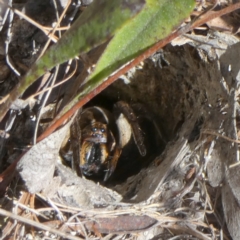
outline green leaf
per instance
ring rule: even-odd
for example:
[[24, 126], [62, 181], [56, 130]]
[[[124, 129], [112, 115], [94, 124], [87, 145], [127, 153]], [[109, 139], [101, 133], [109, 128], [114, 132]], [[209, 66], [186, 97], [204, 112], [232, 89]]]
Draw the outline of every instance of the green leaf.
[[[115, 34], [116, 31], [127, 21], [136, 15], [141, 9], [144, 4], [145, 0], [125, 0], [117, 1], [95, 0], [83, 13], [61, 39], [46, 52], [27, 75], [26, 82], [34, 80], [44, 74], [48, 70], [52, 69], [53, 67], [79, 55], [81, 53], [85, 52], [102, 43]], [[24, 85], [22, 85], [22, 90], [25, 90]]]
[[54, 45], [35, 63], [31, 69], [23, 78], [20, 82], [10, 94], [8, 98], [0, 109], [0, 118], [4, 114], [11, 103], [13, 101], [20, 95], [38, 78], [43, 75], [46, 71], [51, 69], [55, 66], [64, 62], [102, 43], [114, 35], [126, 22], [135, 17], [141, 10], [145, 3], [145, 0], [119, 0], [115, 1], [109, 0], [95, 0], [80, 16], [72, 26], [55, 45]]
[[105, 78], [122, 66], [124, 64], [131, 60], [158, 41], [169, 35], [183, 20], [189, 16], [195, 5], [195, 0], [146, 0], [146, 4], [142, 11], [119, 31], [114, 37], [108, 45], [103, 54], [98, 62], [94, 71], [89, 77], [89, 81], [85, 88], [93, 87], [97, 85]]

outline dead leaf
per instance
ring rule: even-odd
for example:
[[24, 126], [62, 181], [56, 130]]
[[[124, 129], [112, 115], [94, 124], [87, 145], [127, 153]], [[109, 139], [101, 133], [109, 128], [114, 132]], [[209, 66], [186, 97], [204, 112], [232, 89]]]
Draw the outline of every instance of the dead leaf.
[[96, 218], [93, 222], [88, 222], [84, 225], [91, 231], [97, 231], [101, 233], [128, 232], [145, 230], [153, 226], [157, 221], [156, 219], [148, 217], [149, 216], [141, 216], [121, 215], [123, 216], [119, 216], [111, 218]]
[[77, 207], [92, 208], [99, 205], [106, 205], [119, 202], [122, 200], [122, 196], [117, 193], [116, 192], [97, 184], [92, 181], [78, 177], [71, 169], [67, 167], [60, 163], [56, 165], [56, 172], [58, 176], [61, 180], [61, 185], [56, 189], [56, 193], [53, 197], [53, 200], [59, 202], [68, 206]]
[[41, 191], [45, 189], [52, 181], [56, 163], [59, 156], [59, 150], [64, 137], [69, 129], [70, 122], [60, 129], [45, 139], [33, 146], [22, 158], [17, 165], [17, 170], [24, 181], [29, 192], [32, 193], [36, 193]]

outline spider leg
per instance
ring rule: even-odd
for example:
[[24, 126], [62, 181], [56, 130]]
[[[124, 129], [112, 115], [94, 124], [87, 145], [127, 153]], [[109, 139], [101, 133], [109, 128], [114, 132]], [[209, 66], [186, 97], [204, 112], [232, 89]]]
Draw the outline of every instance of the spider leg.
[[139, 152], [142, 156], [145, 156], [146, 154], [146, 148], [144, 142], [144, 138], [143, 133], [139, 125], [138, 120], [135, 114], [130, 106], [126, 103], [122, 101], [120, 101], [115, 104], [115, 108], [125, 116], [130, 125], [132, 130], [132, 134], [135, 142], [138, 148]]
[[107, 170], [105, 175], [104, 178], [104, 182], [106, 182], [110, 177], [115, 170], [117, 165], [118, 160], [121, 154], [121, 149], [117, 147], [116, 147], [114, 151], [114, 153], [112, 157], [110, 158], [109, 163], [108, 170]]

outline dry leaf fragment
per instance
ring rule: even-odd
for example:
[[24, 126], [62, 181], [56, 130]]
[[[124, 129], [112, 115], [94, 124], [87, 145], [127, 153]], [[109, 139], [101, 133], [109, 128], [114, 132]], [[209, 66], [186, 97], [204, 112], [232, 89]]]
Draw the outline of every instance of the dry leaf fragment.
[[88, 222], [85, 224], [87, 228], [91, 231], [97, 231], [101, 233], [125, 232], [138, 231], [145, 230], [151, 227], [158, 222], [156, 221], [158, 220], [149, 217], [147, 216], [141, 216], [121, 215], [123, 216], [119, 216], [111, 218], [99, 218], [92, 222]]
[[63, 139], [69, 129], [70, 121], [69, 123], [45, 139], [33, 146], [22, 158], [17, 165], [17, 170], [24, 181], [29, 192], [34, 193], [40, 192], [46, 188], [52, 181], [56, 163], [59, 156], [59, 150]]

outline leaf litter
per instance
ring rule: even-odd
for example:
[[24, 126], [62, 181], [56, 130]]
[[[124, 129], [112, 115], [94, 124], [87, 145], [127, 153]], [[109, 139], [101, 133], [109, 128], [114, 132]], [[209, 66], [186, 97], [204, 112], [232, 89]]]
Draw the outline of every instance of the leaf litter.
[[[239, 55], [239, 41], [237, 36], [205, 28], [206, 33], [193, 33], [182, 36], [164, 48], [164, 56], [171, 65], [158, 68], [151, 58], [145, 61], [142, 67], [136, 70], [128, 86], [121, 93], [122, 82], [118, 81], [104, 93], [114, 99], [112, 92], [119, 92], [122, 98], [130, 96], [135, 102], [140, 99], [150, 106], [161, 121], [167, 133], [167, 144], [164, 150], [150, 165], [121, 183], [108, 188], [91, 181], [79, 177], [59, 161], [58, 153], [64, 133], [67, 129], [67, 125], [36, 145], [20, 159], [17, 170], [25, 182], [24, 186], [28, 191], [23, 190], [21, 181], [18, 187], [16, 180], [12, 182], [6, 194], [2, 199], [2, 209], [0, 214], [8, 217], [6, 222], [2, 221], [2, 237], [15, 236], [40, 239], [44, 237], [54, 238], [83, 239], [103, 238], [108, 239], [151, 239], [155, 237], [162, 239], [180, 238], [201, 239], [239, 239], [238, 222], [239, 200], [238, 181], [238, 144], [232, 140], [237, 139], [238, 127], [238, 89], [239, 67], [236, 60]], [[22, 116], [24, 109], [18, 108], [18, 114]], [[14, 61], [21, 61], [15, 56]], [[27, 226], [35, 226], [34, 230]], [[7, 134], [13, 135], [11, 131]]]

